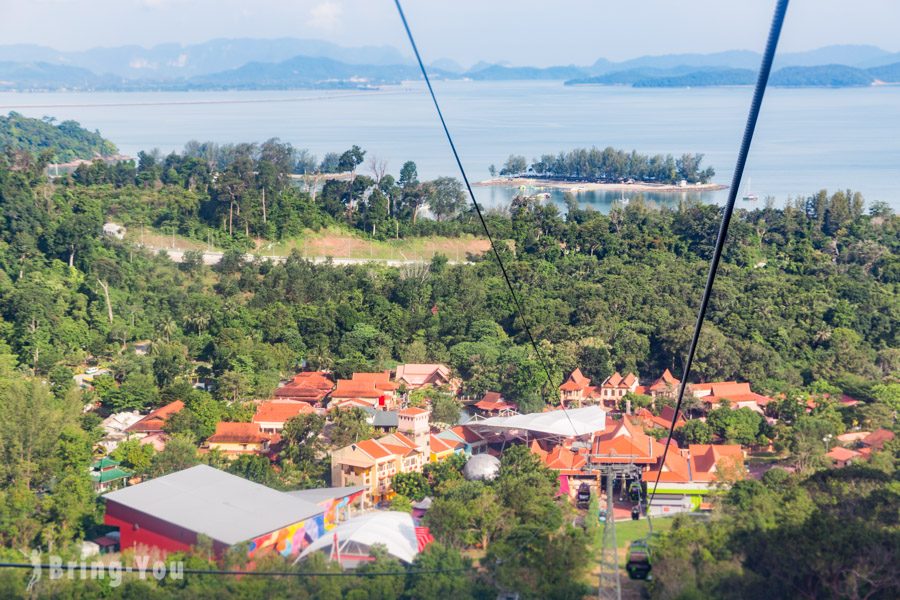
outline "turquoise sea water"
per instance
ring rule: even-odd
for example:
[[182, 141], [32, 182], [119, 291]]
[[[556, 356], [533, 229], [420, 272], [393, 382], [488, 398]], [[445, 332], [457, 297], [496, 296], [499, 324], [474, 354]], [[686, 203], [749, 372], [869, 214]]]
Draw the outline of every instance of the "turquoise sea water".
[[[0, 112], [15, 110], [29, 116], [73, 119], [111, 139], [127, 155], [156, 147], [165, 152], [181, 148], [190, 138], [220, 142], [260, 141], [274, 136], [321, 156], [356, 144], [389, 163], [389, 171], [396, 173], [405, 160], [415, 160], [422, 178], [459, 174], [422, 84], [412, 83], [375, 92], [288, 91], [270, 92], [72, 93], [0, 94]], [[716, 182], [729, 183], [752, 92], [748, 87], [688, 89], [637, 89], [625, 87], [567, 87], [558, 82], [436, 82], [436, 89], [471, 180], [487, 179], [489, 164], [500, 165], [511, 152], [530, 158], [582, 146], [613, 146], [646, 153], [702, 152], [717, 171]], [[900, 86], [843, 89], [769, 89], [746, 170], [752, 180], [749, 189], [762, 197], [774, 196], [779, 207], [788, 196], [808, 195], [822, 188], [860, 190], [868, 200], [883, 200], [900, 210]], [[481, 187], [475, 189], [480, 202], [489, 206], [507, 201], [517, 190]], [[619, 197], [619, 193], [580, 194], [579, 199], [602, 210]], [[663, 204], [678, 202], [679, 194], [650, 195]], [[702, 201], [720, 202], [725, 192], [702, 193]]]

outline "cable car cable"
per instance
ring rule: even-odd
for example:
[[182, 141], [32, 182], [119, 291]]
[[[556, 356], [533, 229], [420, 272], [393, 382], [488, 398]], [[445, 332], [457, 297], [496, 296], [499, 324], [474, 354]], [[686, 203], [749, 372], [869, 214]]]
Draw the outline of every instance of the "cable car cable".
[[[420, 54], [404, 12], [401, 5], [400, 0], [394, 0], [394, 2], [422, 74], [445, 135], [465, 185], [482, 227], [489, 241], [492, 250], [512, 298], [526, 334], [545, 372], [549, 386], [552, 388], [556, 386], [548, 365], [533, 335], [522, 303], [513, 286], [505, 265], [503, 261], [477, 201], [461, 160], [452, 136], [447, 125], [423, 61]], [[579, 432], [566, 409], [565, 404], [561, 403], [562, 408], [577, 438]]]
[[648, 500], [647, 508], [648, 516], [653, 501], [674, 432], [708, 306], [729, 226], [733, 213], [736, 199], [769, 77], [789, 1], [790, 0], [777, 0], [772, 21], [739, 151], [733, 176], [716, 241], [714, 252], [710, 262], [708, 276], [678, 391], [677, 400], [673, 416], [656, 479]]

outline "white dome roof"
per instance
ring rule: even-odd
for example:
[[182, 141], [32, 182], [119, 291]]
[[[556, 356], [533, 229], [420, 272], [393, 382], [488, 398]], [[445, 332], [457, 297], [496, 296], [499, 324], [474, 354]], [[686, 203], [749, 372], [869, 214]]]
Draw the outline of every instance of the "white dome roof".
[[486, 453], [473, 455], [468, 460], [463, 468], [462, 473], [467, 480], [480, 480], [489, 481], [494, 479], [498, 475], [500, 467], [500, 460], [492, 455]]

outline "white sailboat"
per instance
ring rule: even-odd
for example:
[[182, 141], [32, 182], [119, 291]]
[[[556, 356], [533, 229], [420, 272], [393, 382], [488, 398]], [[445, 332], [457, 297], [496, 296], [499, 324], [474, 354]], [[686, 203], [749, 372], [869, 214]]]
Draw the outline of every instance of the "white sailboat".
[[758, 194], [752, 191], [746, 191], [751, 189], [751, 184], [752, 180], [749, 176], [748, 179], [747, 185], [745, 188], [745, 192], [741, 199], [744, 201], [749, 201], [747, 202], [757, 201], [759, 198]]

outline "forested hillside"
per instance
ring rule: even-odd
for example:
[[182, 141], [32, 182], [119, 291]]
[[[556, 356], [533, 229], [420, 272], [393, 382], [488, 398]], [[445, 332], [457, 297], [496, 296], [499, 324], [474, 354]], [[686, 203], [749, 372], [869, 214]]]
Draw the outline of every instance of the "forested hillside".
[[15, 112], [10, 112], [6, 117], [0, 115], [0, 150], [23, 151], [36, 154], [46, 153], [48, 160], [59, 163], [71, 161], [75, 159], [90, 159], [107, 156], [117, 153], [117, 148], [97, 132], [91, 132], [83, 128], [75, 121], [64, 121], [58, 124], [51, 118], [37, 119], [29, 118]]
[[[80, 409], [88, 401], [107, 411], [150, 408], [179, 397], [189, 404], [177, 426], [188, 442], [176, 442], [142, 468], [164, 472], [196, 461], [195, 444], [217, 420], [247, 420], [243, 401], [269, 396], [280, 379], [301, 367], [332, 369], [339, 378], [404, 362], [445, 362], [462, 378], [465, 395], [497, 390], [529, 412], [558, 401], [557, 386], [576, 365], [596, 381], [618, 370], [653, 377], [667, 367], [680, 374], [720, 217], [720, 207], [690, 204], [663, 210], [636, 199], [606, 215], [569, 204], [567, 213], [535, 199], [517, 198], [507, 212], [493, 212], [488, 218], [515, 285], [554, 379], [549, 382], [529, 344], [495, 261], [487, 255], [468, 265], [451, 265], [442, 257], [415, 267], [313, 265], [296, 254], [279, 264], [243, 261], [241, 250], [257, 238], [280, 239], [326, 225], [352, 227], [375, 237], [478, 231], [456, 180], [419, 182], [411, 162], [395, 178], [374, 165], [373, 178], [359, 173], [365, 154], [358, 147], [327, 159], [351, 175], [326, 182], [323, 189], [290, 175], [299, 169], [313, 179], [332, 167], [307, 158], [306, 169], [290, 148], [273, 141], [260, 147], [192, 145], [182, 154], [163, 157], [142, 153], [139, 165], [95, 163], [51, 184], [39, 161], [2, 157], [0, 174], [0, 455], [4, 458], [0, 499], [0, 537], [7, 548], [66, 546], [93, 528], [98, 505], [87, 474], [99, 418]], [[813, 432], [803, 437], [781, 422], [759, 434], [780, 448], [815, 442], [852, 424], [893, 428], [898, 404], [900, 297], [900, 220], [885, 204], [866, 205], [858, 193], [821, 191], [779, 207], [737, 211], [692, 375], [695, 380], [738, 379], [770, 394], [849, 393], [862, 404], [839, 412], [830, 404], [808, 419]], [[759, 527], [724, 520], [714, 531], [781, 558], [774, 548], [810, 548], [782, 544], [785, 534], [810, 535], [794, 516], [824, 515], [818, 523], [840, 522], [825, 487], [794, 493], [818, 482], [791, 483], [767, 482], [772, 490], [738, 487], [727, 502], [759, 504]], [[100, 233], [106, 221], [163, 226], [202, 241], [211, 230], [233, 247], [216, 267], [205, 266], [196, 252], [180, 264]], [[578, 559], [555, 565], [563, 550], [584, 548], [581, 536], [560, 528], [559, 509], [541, 505], [553, 517], [545, 546], [528, 549], [527, 567], [490, 566], [511, 582], [550, 564], [537, 578], [543, 593], [574, 581], [568, 575], [584, 566]], [[741, 563], [745, 555], [722, 553], [719, 537], [708, 538], [686, 524], [675, 531], [687, 545], [662, 550], [675, 569], [713, 553], [717, 570]], [[859, 480], [861, 511], [885, 499], [894, 462]], [[710, 579], [705, 570], [693, 585], [715, 597], [752, 588], [757, 579]], [[75, 389], [72, 376], [89, 364], [110, 368], [89, 393]], [[510, 536], [491, 551], [511, 556], [526, 543]], [[399, 579], [386, 597], [397, 597], [425, 581]], [[461, 562], [456, 550], [444, 555], [423, 554], [421, 561]], [[657, 590], [661, 597], [678, 597], [663, 570]], [[779, 565], [763, 561], [753, 570], [763, 579]], [[211, 394], [190, 389], [196, 378], [210, 383]], [[134, 352], [136, 342], [146, 343], [147, 354]], [[769, 529], [773, 522], [797, 527]]]

